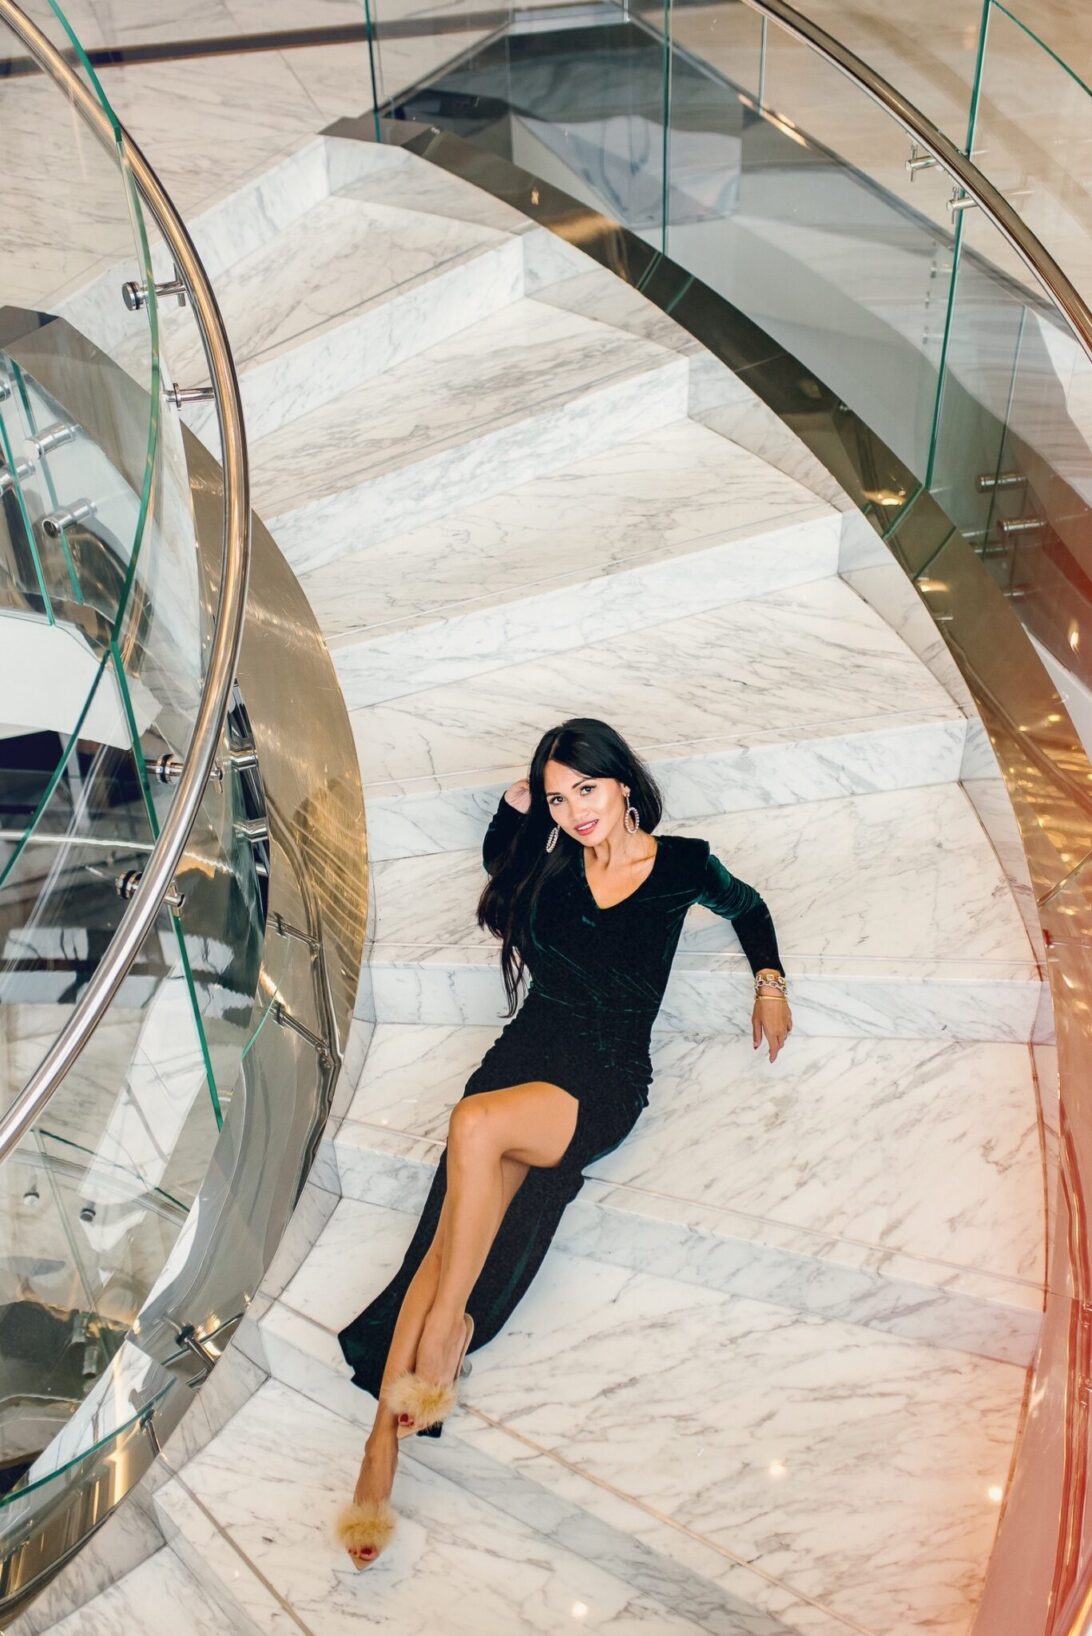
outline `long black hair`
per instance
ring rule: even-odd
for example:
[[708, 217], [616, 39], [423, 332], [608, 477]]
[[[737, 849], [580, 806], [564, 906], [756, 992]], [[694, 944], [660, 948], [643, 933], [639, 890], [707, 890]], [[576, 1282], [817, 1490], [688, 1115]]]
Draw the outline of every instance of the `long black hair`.
[[662, 798], [655, 780], [639, 757], [610, 725], [594, 718], [572, 718], [544, 733], [534, 752], [528, 775], [532, 802], [507, 849], [493, 865], [491, 877], [481, 893], [477, 911], [477, 923], [501, 939], [501, 967], [510, 1018], [515, 1013], [535, 907], [546, 885], [578, 867], [581, 844], [561, 831], [552, 853], [544, 850], [555, 821], [547, 802], [544, 779], [547, 762], [554, 760], [588, 777], [616, 779], [630, 790], [630, 804], [637, 809], [640, 827], [652, 833], [662, 818]]

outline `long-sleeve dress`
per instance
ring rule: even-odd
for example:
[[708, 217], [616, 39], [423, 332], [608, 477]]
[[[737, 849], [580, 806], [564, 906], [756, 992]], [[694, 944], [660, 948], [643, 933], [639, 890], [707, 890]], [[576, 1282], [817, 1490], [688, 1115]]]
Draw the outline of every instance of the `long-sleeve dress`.
[[[598, 907], [585, 877], [583, 855], [540, 896], [525, 957], [530, 981], [524, 1001], [467, 1081], [463, 1096], [533, 1081], [556, 1083], [578, 1099], [575, 1133], [558, 1166], [530, 1168], [507, 1210], [466, 1305], [474, 1320], [473, 1351], [498, 1334], [535, 1276], [566, 1207], [582, 1187], [585, 1169], [621, 1143], [647, 1104], [651, 1079], [650, 1038], [688, 908], [697, 903], [732, 921], [751, 969], [782, 969], [770, 911], [756, 889], [731, 875], [703, 839], [661, 835], [651, 871], [629, 896], [607, 908]], [[338, 1336], [356, 1383], [376, 1397], [402, 1299], [436, 1231], [446, 1189], [446, 1146], [415, 1232], [395, 1277]], [[490, 871], [515, 837], [523, 816], [502, 797], [483, 842], [483, 864]], [[417, 1435], [441, 1435], [441, 1425]]]

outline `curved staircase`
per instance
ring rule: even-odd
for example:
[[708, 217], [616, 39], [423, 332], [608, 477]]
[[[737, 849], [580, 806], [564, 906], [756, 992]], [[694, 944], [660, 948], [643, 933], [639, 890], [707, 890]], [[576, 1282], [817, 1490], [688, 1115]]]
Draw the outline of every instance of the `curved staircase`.
[[[891, 1636], [968, 1630], [996, 1526], [1042, 1308], [1048, 1038], [1039, 962], [987, 831], [1001, 786], [979, 722], [913, 590], [831, 481], [740, 381], [625, 285], [514, 212], [400, 150], [320, 138], [192, 225], [238, 350], [256, 501], [320, 616], [353, 714], [367, 797], [373, 938], [339, 1103], [280, 1263], [209, 1392], [237, 1411], [203, 1448], [191, 1414], [166, 1452], [177, 1473], [153, 1497], [175, 1591], [158, 1629], [201, 1630], [203, 1615], [239, 1631], [349, 1633], [362, 1620], [409, 1633], [608, 1631]], [[334, 1334], [388, 1279], [402, 1255], [444, 1139], [447, 1111], [503, 1020], [496, 946], [473, 925], [486, 820], [547, 727], [573, 713], [603, 716], [630, 738], [663, 782], [667, 831], [698, 835], [770, 901], [792, 987], [795, 1034], [776, 1065], [750, 1047], [747, 967], [728, 923], [693, 910], [654, 1035], [652, 1103], [632, 1137], [595, 1167], [509, 1330], [478, 1354], [445, 1437], [405, 1446], [395, 1493], [401, 1532], [375, 1571], [359, 1578], [329, 1540], [332, 1514], [351, 1485], [373, 1402], [349, 1384]], [[57, 1629], [131, 1628], [146, 1564]], [[84, 329], [121, 323], [104, 283], [70, 303]]]

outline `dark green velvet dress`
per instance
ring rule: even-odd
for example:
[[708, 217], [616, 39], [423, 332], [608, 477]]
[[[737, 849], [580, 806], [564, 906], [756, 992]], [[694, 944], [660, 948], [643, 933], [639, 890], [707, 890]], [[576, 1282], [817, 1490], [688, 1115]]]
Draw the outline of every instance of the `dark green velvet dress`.
[[[532, 1167], [513, 1198], [466, 1305], [475, 1322], [471, 1351], [485, 1344], [500, 1331], [537, 1272], [564, 1210], [581, 1189], [584, 1169], [620, 1144], [646, 1106], [651, 1079], [650, 1036], [688, 909], [696, 902], [733, 921], [751, 969], [782, 968], [770, 913], [756, 889], [730, 875], [703, 839], [658, 836], [658, 850], [650, 873], [630, 896], [604, 910], [597, 905], [585, 878], [583, 849], [573, 857], [573, 867], [542, 893], [532, 927], [532, 945], [525, 958], [531, 981], [521, 1007], [488, 1050], [465, 1086], [464, 1096], [538, 1079], [559, 1085], [578, 1099], [576, 1132], [560, 1163], [553, 1168]], [[387, 1286], [338, 1336], [356, 1384], [377, 1396], [394, 1325], [404, 1294], [435, 1233], [446, 1189], [446, 1147], [400, 1269]], [[522, 816], [502, 798], [483, 843], [483, 861], [488, 869], [513, 840]], [[441, 1426], [418, 1435], [440, 1435]]]

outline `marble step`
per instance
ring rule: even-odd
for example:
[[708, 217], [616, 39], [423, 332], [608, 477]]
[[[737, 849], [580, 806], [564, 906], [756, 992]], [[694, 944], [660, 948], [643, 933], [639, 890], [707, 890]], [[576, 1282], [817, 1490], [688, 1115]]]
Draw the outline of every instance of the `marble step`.
[[668, 348], [531, 299], [522, 299], [251, 444], [253, 499], [296, 572], [304, 572], [509, 489], [539, 471], [558, 469], [680, 419], [687, 411], [689, 361]]
[[[629, 1583], [668, 1583], [680, 1612], [705, 1607], [702, 1628], [748, 1631], [740, 1604], [803, 1633], [849, 1629], [893, 1636], [920, 1629], [963, 1636], [982, 1581], [1021, 1410], [1025, 1369], [620, 1266], [573, 1255], [558, 1240], [503, 1334], [474, 1356], [459, 1409], [432, 1448], [407, 1450], [398, 1481], [418, 1461], [489, 1498], [504, 1516], [548, 1518], [551, 1535], [613, 1569], [612, 1557], [640, 1567]], [[184, 1470], [186, 1481], [273, 1583], [286, 1541], [274, 1485], [292, 1489], [291, 1517], [307, 1517], [318, 1573], [318, 1535], [334, 1499], [311, 1505], [267, 1462], [266, 1441], [301, 1472], [339, 1473], [334, 1489], [351, 1478], [358, 1451], [344, 1424], [368, 1425], [375, 1404], [350, 1384], [335, 1333], [390, 1278], [413, 1229], [413, 1217], [345, 1198], [338, 1204], [303, 1267], [263, 1318], [257, 1337], [267, 1368], [330, 1415], [331, 1458], [300, 1456], [301, 1442], [282, 1386], [262, 1434], [246, 1408], [211, 1447]], [[381, 1582], [394, 1597], [416, 1582], [425, 1558], [413, 1526]], [[396, 1502], [409, 1517], [417, 1507], [408, 1483], [396, 1489]], [[243, 1437], [249, 1445], [247, 1485], [238, 1484]], [[337, 1569], [329, 1562], [320, 1582], [329, 1595]], [[390, 1603], [389, 1618], [401, 1628], [401, 1604]]]
[[[708, 1038], [665, 1032], [654, 1035], [651, 1103], [621, 1147], [596, 1162], [563, 1221], [560, 1241], [572, 1252], [936, 1344], [1025, 1365], [1034, 1354], [1042, 1313], [1044, 1193], [1035, 1082], [1026, 1046], [885, 1039], [830, 1042], [797, 1037], [773, 1065], [742, 1036]], [[379, 1024], [373, 1032], [348, 1115], [325, 1142], [317, 1178], [335, 1194], [419, 1212], [447, 1136], [447, 1117], [498, 1028]]]
[[51, 1636], [123, 1636], [153, 1628], [157, 1636], [223, 1636], [226, 1628], [223, 1608], [171, 1550], [163, 1547], [71, 1614], [50, 1626]]
[[[248, 438], [254, 441], [270, 436], [369, 381], [519, 299], [524, 293], [525, 249], [521, 240], [488, 238], [464, 251], [445, 254], [434, 265], [396, 279], [390, 258], [398, 256], [400, 239], [410, 235], [396, 210], [357, 206], [350, 215], [338, 195], [314, 210], [316, 240], [327, 248], [312, 272], [299, 268], [298, 288], [260, 266], [231, 269], [227, 280], [226, 317], [230, 336], [240, 335], [241, 356], [236, 353]], [[378, 274], [353, 298], [343, 293], [345, 305], [308, 325], [307, 291], [328, 281], [334, 286], [327, 300], [309, 303], [319, 314], [334, 303], [340, 262], [348, 260], [350, 275], [359, 263]], [[264, 274], [279, 297], [287, 289], [298, 305], [277, 299], [272, 334], [299, 323], [297, 332], [266, 343], [260, 325], [262, 306], [249, 286]], [[215, 406], [197, 404], [186, 409], [185, 421], [216, 453], [220, 446]], [[255, 262], [275, 261], [283, 246], [276, 244], [250, 259]], [[178, 379], [202, 382], [202, 367], [184, 373], [171, 358]], [[384, 286], [368, 294], [371, 283]]]
[[[581, 265], [579, 252], [555, 249], [547, 234], [517, 212], [484, 196], [477, 208], [434, 167], [401, 151], [324, 137], [319, 141], [297, 215], [285, 221], [282, 211], [267, 209], [234, 256], [223, 234], [224, 205], [198, 222], [195, 233], [211, 250], [217, 292], [239, 370], [249, 439], [259, 439], [500, 309], [557, 272], [564, 254]], [[206, 379], [202, 350], [191, 323], [166, 310], [167, 354], [177, 378]], [[199, 435], [215, 440], [215, 414], [206, 406], [194, 406], [185, 417]], [[235, 205], [245, 215], [252, 210], [253, 189], [243, 190]]]
[[[321, 198], [262, 245], [236, 260], [218, 274], [218, 297], [237, 366], [244, 370], [258, 359], [275, 354], [372, 303], [384, 301], [463, 257], [506, 244], [521, 248], [512, 234], [370, 199], [367, 177]], [[173, 366], [183, 379], [204, 373], [205, 361], [199, 338], [177, 309], [165, 312], [163, 325]], [[355, 369], [368, 362], [367, 355], [351, 361]], [[482, 267], [475, 267], [475, 278], [482, 278]]]
[[[998, 861], [963, 790], [950, 783], [768, 808], [758, 826], [748, 813], [713, 814], [697, 822], [664, 823], [665, 832], [704, 837], [730, 870], [758, 887], [770, 905], [792, 986], [795, 1024], [800, 1035], [1027, 1041], [1035, 1035], [1043, 987], [1022, 921]], [[504, 1011], [496, 945], [471, 914], [483, 879], [479, 849], [374, 862], [374, 938], [367, 967], [375, 1016], [379, 1021], [489, 1024]], [[679, 1032], [734, 1033], [749, 1026], [751, 976], [730, 923], [698, 907], [687, 917], [657, 1026]]]
[[551, 472], [372, 549], [356, 552], [302, 578], [327, 639], [350, 707], [378, 702], [509, 666], [515, 652], [524, 663], [762, 593], [833, 575], [837, 570], [842, 519], [805, 489], [707, 428], [687, 419], [556, 472]]
[[351, 711], [367, 795], [370, 838], [382, 855], [470, 843], [470, 829], [510, 781], [523, 775], [540, 733], [570, 714], [594, 714], [612, 722], [664, 778], [670, 815], [685, 816], [958, 777], [967, 721], [943, 687], [877, 612], [840, 580], [832, 577], [781, 589], [494, 670]]

